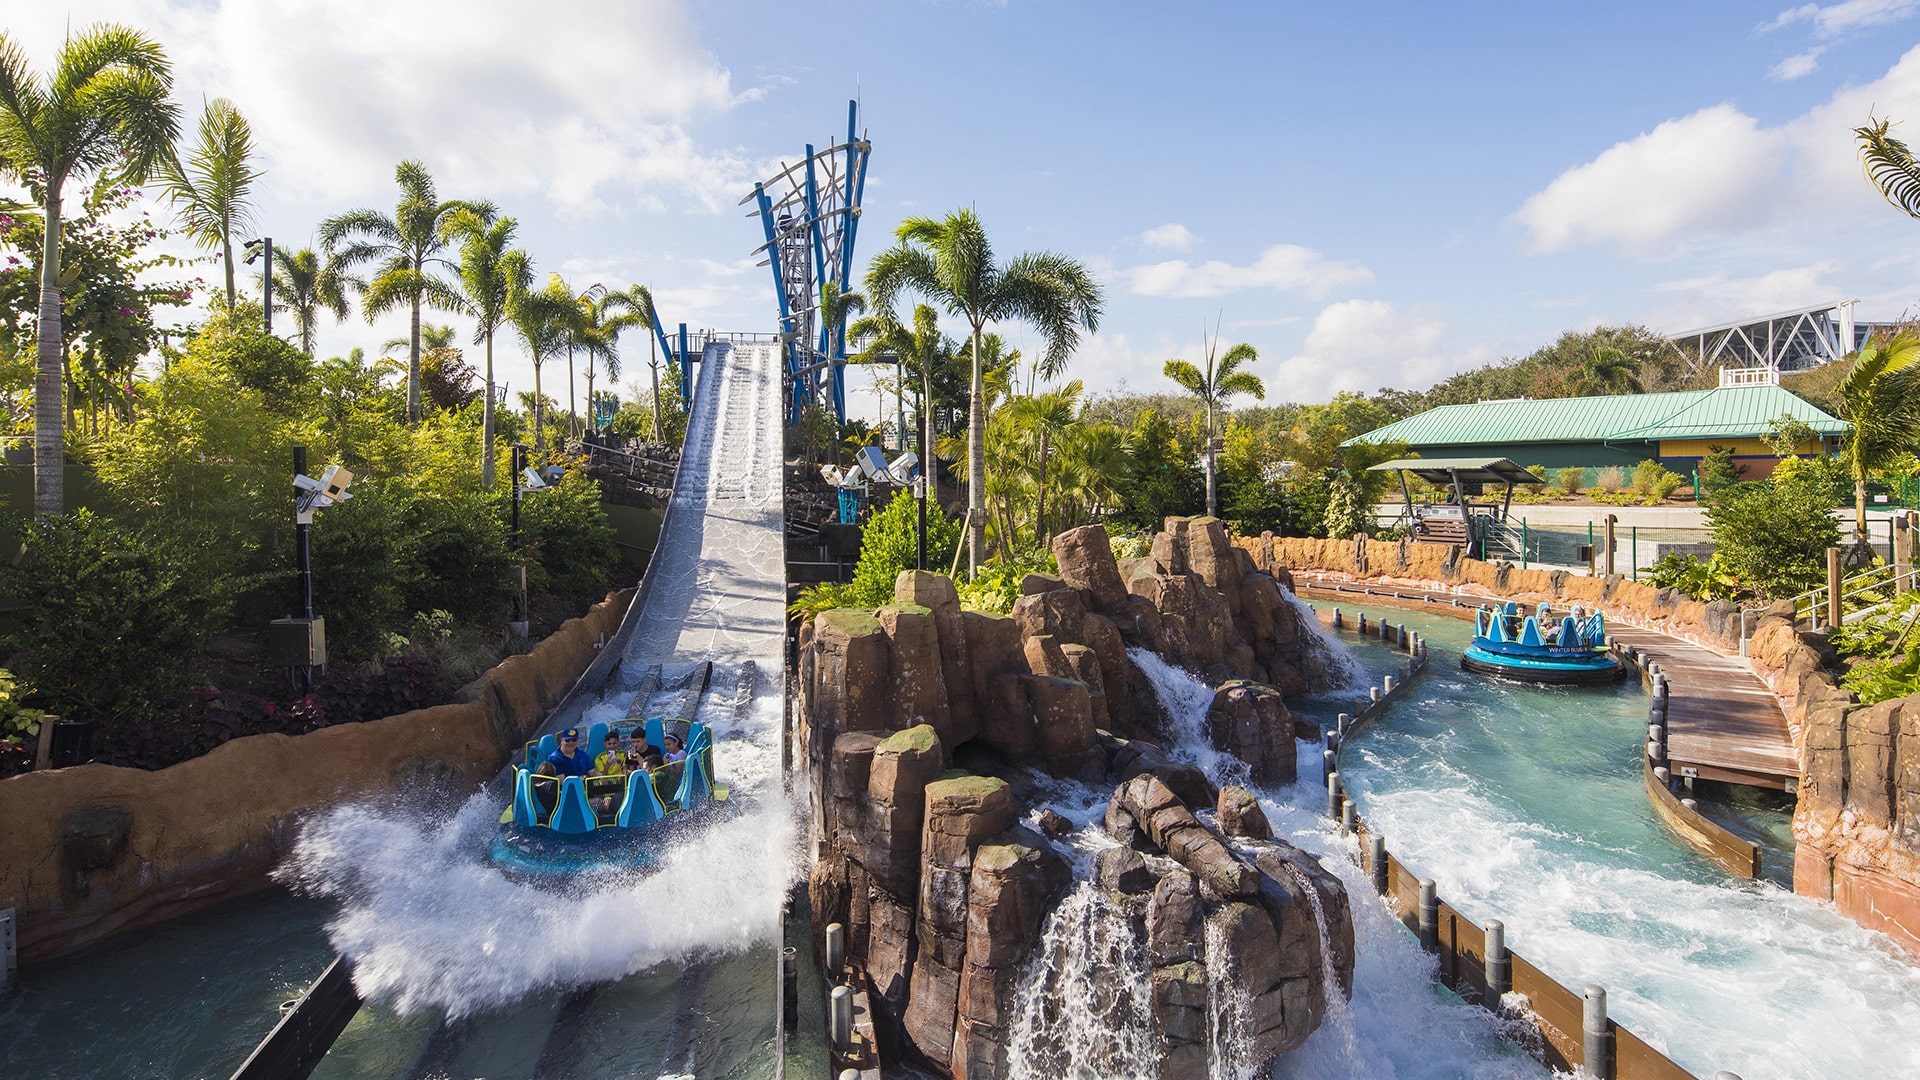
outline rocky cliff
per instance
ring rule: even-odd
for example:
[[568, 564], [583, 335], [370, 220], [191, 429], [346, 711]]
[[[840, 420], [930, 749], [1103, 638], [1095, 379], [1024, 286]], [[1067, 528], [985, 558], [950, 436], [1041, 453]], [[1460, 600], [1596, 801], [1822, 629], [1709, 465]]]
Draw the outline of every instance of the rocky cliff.
[[[1186, 956], [1155, 967], [1164, 1000], [1152, 1028], [1164, 1077], [1206, 1076], [1206, 1018], [1192, 1016], [1194, 987], [1228, 979], [1247, 996], [1251, 1051], [1262, 1061], [1296, 1045], [1321, 1022], [1327, 971], [1352, 972], [1351, 928], [1339, 882], [1281, 840], [1256, 835], [1241, 799], [1216, 814], [1214, 781], [1163, 752], [1166, 717], [1128, 649], [1144, 647], [1221, 685], [1206, 725], [1215, 747], [1236, 754], [1263, 783], [1293, 779], [1295, 726], [1281, 693], [1321, 685], [1312, 630], [1275, 577], [1259, 570], [1212, 519], [1173, 519], [1147, 558], [1117, 562], [1099, 526], [1074, 530], [1055, 540], [1059, 575], [1031, 574], [1009, 616], [961, 610], [951, 580], [923, 572], [903, 572], [886, 608], [823, 612], [801, 629], [798, 668], [803, 740], [814, 775], [821, 846], [809, 882], [817, 941], [828, 922], [847, 925], [849, 963], [871, 988], [881, 1055], [956, 1077], [1007, 1077], [1017, 994], [1048, 915], [1075, 876], [1067, 855], [1040, 832], [1020, 823], [1038, 803], [1036, 775], [1119, 786], [1106, 819], [1115, 858], [1139, 863], [1100, 876], [1129, 883], [1142, 944], [1158, 909], [1160, 954]], [[1198, 950], [1206, 934], [1225, 935], [1211, 975]], [[1332, 925], [1328, 958], [1311, 910]]]

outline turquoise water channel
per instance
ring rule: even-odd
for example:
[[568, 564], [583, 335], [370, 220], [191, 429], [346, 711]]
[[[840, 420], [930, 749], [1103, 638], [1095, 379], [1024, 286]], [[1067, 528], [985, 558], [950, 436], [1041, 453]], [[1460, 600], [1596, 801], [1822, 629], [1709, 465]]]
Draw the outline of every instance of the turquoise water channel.
[[[1639, 761], [1647, 700], [1634, 683], [1612, 688], [1540, 688], [1497, 681], [1458, 670], [1458, 652], [1470, 641], [1470, 623], [1446, 617], [1382, 609], [1427, 637], [1433, 661], [1425, 679], [1348, 747], [1341, 761], [1347, 786], [1366, 820], [1417, 873], [1435, 879], [1441, 896], [1474, 921], [1503, 920], [1511, 948], [1568, 986], [1605, 985], [1613, 1017], [1701, 1077], [1731, 1069], [1745, 1079], [1920, 1075], [1920, 970], [1904, 961], [1891, 942], [1782, 887], [1791, 860], [1790, 813], [1752, 795], [1701, 793], [1705, 810], [1763, 841], [1770, 880], [1736, 883], [1655, 819], [1642, 786]], [[1405, 658], [1385, 645], [1345, 636], [1374, 683]], [[1298, 703], [1297, 711], [1327, 718], [1354, 702], [1338, 696]], [[1311, 806], [1318, 762], [1286, 802]]]

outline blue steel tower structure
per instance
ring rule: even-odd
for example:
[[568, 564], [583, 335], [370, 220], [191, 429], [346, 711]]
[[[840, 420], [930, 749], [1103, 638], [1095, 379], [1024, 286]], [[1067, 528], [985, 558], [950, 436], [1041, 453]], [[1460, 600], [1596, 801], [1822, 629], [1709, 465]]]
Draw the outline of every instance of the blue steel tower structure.
[[765, 242], [754, 251], [771, 270], [779, 313], [781, 341], [786, 362], [789, 423], [797, 423], [804, 406], [815, 403], [831, 409], [837, 421], [845, 422], [845, 321], [830, 326], [819, 311], [824, 287], [830, 282], [843, 294], [851, 289], [853, 257], [870, 146], [859, 126], [858, 101], [850, 101], [845, 142], [819, 150], [807, 144], [805, 160], [784, 167], [772, 177], [757, 184], [741, 205], [752, 203], [763, 227]]

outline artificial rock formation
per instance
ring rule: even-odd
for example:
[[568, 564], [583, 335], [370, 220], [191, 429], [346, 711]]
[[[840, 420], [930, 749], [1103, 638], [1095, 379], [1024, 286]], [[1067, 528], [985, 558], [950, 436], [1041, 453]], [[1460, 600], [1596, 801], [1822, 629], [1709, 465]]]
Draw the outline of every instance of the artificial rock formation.
[[[1118, 846], [1096, 856], [1095, 882], [1137, 927], [1147, 946], [1155, 1029], [1160, 1041], [1162, 1078], [1173, 1080], [1207, 1077], [1213, 1053], [1237, 1053], [1241, 1067], [1257, 1067], [1300, 1045], [1324, 1019], [1329, 971], [1338, 984], [1332, 992], [1350, 995], [1355, 953], [1345, 890], [1316, 860], [1268, 834], [1264, 815], [1245, 789], [1227, 788], [1221, 793], [1223, 831], [1217, 832], [1155, 778], [1141, 775], [1114, 790], [1105, 825]], [[1232, 828], [1226, 828], [1226, 805], [1237, 808]]]
[[[979, 746], [1009, 764], [1088, 782], [1120, 783], [1131, 795], [1108, 810], [1111, 829], [1132, 831], [1138, 851], [1106, 856], [1100, 872], [1118, 888], [1166, 889], [1159, 950], [1182, 954], [1205, 990], [1199, 922], [1178, 948], [1172, 938], [1185, 892], [1165, 880], [1167, 866], [1187, 868], [1196, 917], [1221, 918], [1227, 954], [1260, 951], [1234, 967], [1258, 1010], [1255, 1043], [1267, 1057], [1291, 1047], [1319, 1022], [1318, 1007], [1295, 1000], [1320, 982], [1317, 931], [1298, 946], [1304, 903], [1285, 921], [1278, 915], [1294, 879], [1257, 846], [1274, 843], [1256, 804], [1234, 802], [1231, 842], [1187, 808], [1211, 809], [1226, 797], [1201, 770], [1172, 760], [1152, 739], [1165, 724], [1152, 685], [1128, 656], [1129, 647], [1148, 647], [1224, 686], [1208, 726], [1217, 747], [1243, 757], [1259, 783], [1292, 780], [1294, 726], [1280, 694], [1322, 684], [1310, 646], [1313, 631], [1278, 583], [1229, 542], [1220, 521], [1171, 518], [1150, 559], [1117, 562], [1101, 526], [1071, 530], [1054, 539], [1060, 574], [1029, 574], [1007, 616], [962, 610], [950, 579], [912, 570], [898, 576], [893, 603], [876, 611], [824, 611], [801, 627], [798, 660], [801, 732], [814, 775], [824, 845], [808, 880], [817, 935], [836, 920], [848, 927], [848, 956], [871, 987], [880, 1056], [955, 1077], [1006, 1078], [1014, 994], [1046, 919], [1072, 878], [1067, 862], [1042, 833], [1025, 828], [1006, 780], [949, 770], [957, 750]], [[1328, 911], [1345, 927], [1345, 899], [1327, 899]], [[1172, 1031], [1198, 1030], [1189, 1018], [1171, 1017]], [[1070, 823], [1042, 815], [1042, 827], [1057, 833]], [[1175, 986], [1168, 1000], [1192, 998]], [[1197, 1045], [1167, 1036], [1168, 1047]]]

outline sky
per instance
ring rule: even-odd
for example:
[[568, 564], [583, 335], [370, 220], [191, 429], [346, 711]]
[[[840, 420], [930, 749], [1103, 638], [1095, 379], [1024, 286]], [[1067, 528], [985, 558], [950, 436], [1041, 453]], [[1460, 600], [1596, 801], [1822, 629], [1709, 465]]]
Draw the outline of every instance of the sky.
[[[1850, 131], [1875, 115], [1906, 122], [1895, 133], [1920, 139], [1920, 0], [1674, 4], [1187, 3], [889, 0], [817, 4], [466, 0], [6, 0], [0, 27], [44, 67], [67, 28], [112, 19], [149, 31], [171, 54], [188, 127], [205, 97], [230, 97], [251, 120], [265, 173], [257, 200], [262, 230], [281, 244], [307, 245], [319, 220], [354, 206], [392, 210], [396, 161], [424, 161], [446, 197], [489, 198], [517, 219], [538, 273], [561, 272], [573, 285], [647, 283], [665, 322], [760, 333], [777, 329], [770, 272], [754, 263], [761, 228], [738, 203], [756, 180], [843, 135], [849, 98], [873, 147], [855, 266], [887, 246], [901, 219], [975, 207], [1002, 258], [1047, 249], [1083, 260], [1105, 286], [1104, 312], [1067, 369], [1093, 392], [1174, 390], [1160, 370], [1169, 357], [1200, 358], [1206, 332], [1256, 346], [1268, 401], [1322, 401], [1341, 390], [1411, 389], [1598, 324], [1641, 323], [1666, 332], [1854, 297], [1860, 318], [1893, 318], [1920, 300], [1920, 224], [1884, 203], [1862, 177]], [[403, 334], [404, 316], [369, 325], [356, 314], [317, 333], [323, 355]], [[531, 389], [531, 366], [513, 343], [497, 343], [498, 376], [514, 390]], [[645, 375], [645, 338], [624, 337], [625, 376]], [[849, 411], [874, 416], [877, 395], [855, 389]], [[565, 402], [564, 368], [547, 367], [545, 388]]]

